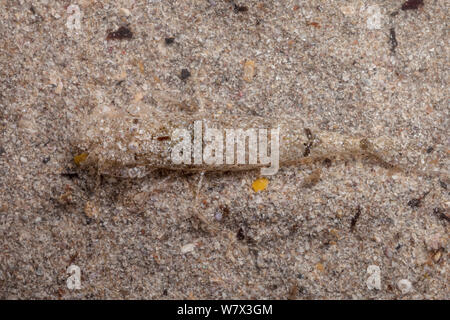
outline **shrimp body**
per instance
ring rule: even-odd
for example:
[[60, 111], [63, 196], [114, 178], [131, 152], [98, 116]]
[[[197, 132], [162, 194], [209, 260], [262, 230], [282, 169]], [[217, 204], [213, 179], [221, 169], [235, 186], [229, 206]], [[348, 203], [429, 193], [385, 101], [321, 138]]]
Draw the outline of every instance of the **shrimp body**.
[[[320, 130], [310, 127], [303, 119], [252, 117], [235, 115], [215, 114], [163, 113], [144, 106], [132, 113], [105, 107], [97, 107], [84, 123], [75, 143], [79, 151], [88, 155], [80, 165], [97, 167], [99, 174], [126, 177], [141, 177], [156, 169], [163, 169], [193, 171], [218, 171], [262, 169], [261, 174], [274, 174], [279, 166], [292, 165], [339, 155], [367, 155], [390, 167], [398, 161], [399, 155], [403, 150], [390, 139], [383, 137], [373, 139], [354, 137], [333, 132]], [[244, 154], [239, 155], [237, 149], [245, 147]], [[182, 150], [179, 160], [174, 159], [174, 154], [178, 154]], [[205, 157], [207, 149], [213, 159]], [[211, 139], [211, 131], [215, 136]]]

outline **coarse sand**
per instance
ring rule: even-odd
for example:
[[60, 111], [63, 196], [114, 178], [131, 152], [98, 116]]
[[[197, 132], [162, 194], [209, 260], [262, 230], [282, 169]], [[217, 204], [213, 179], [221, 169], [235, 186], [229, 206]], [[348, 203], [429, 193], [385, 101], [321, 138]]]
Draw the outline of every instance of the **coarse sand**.
[[[374, 1], [302, 0], [259, 1], [183, 0], [52, 1], [48, 0], [0, 1], [0, 299], [449, 299], [449, 193], [448, 189], [449, 139], [449, 73], [448, 0], [426, 0], [416, 8], [402, 7], [405, 0]], [[72, 141], [81, 133], [77, 129], [95, 107], [103, 105], [126, 111], [129, 106], [146, 105], [167, 113], [183, 112], [273, 117], [287, 115], [306, 120], [312, 127], [360, 137], [387, 136], [406, 146], [413, 144], [442, 175], [434, 176], [397, 172], [364, 158], [334, 159], [284, 168], [255, 187], [260, 171], [210, 173], [202, 174], [158, 171], [138, 180], [100, 176], [77, 167]], [[80, 268], [80, 289], [72, 288], [67, 270], [71, 264]]]

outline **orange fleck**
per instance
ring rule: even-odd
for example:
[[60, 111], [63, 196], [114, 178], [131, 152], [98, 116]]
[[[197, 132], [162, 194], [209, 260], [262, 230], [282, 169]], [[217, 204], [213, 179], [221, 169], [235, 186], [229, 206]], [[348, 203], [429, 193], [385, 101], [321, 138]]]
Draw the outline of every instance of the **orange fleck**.
[[323, 272], [324, 271], [324, 267], [323, 264], [319, 263], [316, 265], [316, 269], [319, 271]]
[[88, 156], [88, 153], [85, 152], [75, 156], [74, 157], [73, 159], [75, 164], [80, 166], [81, 162], [85, 161]]
[[321, 27], [319, 23], [315, 22], [308, 22], [307, 25], [312, 26], [316, 28], [320, 28]]
[[263, 190], [267, 188], [269, 182], [268, 179], [264, 178], [259, 178], [252, 183], [252, 187], [255, 192], [258, 192]]
[[140, 60], [137, 62], [137, 65], [139, 69], [140, 72], [144, 74], [145, 70], [143, 62]]

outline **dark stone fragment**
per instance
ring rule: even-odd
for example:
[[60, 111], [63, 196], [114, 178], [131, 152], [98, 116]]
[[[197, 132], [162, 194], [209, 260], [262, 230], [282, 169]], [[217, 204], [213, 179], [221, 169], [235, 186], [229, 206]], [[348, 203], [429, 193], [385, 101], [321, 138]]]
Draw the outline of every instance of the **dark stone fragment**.
[[406, 0], [408, 1], [404, 2], [401, 8], [403, 10], [417, 10], [419, 7], [424, 5], [423, 0]]
[[412, 208], [416, 208], [420, 206], [421, 202], [422, 199], [416, 198], [415, 199], [411, 199], [408, 203], [408, 207], [409, 206]]
[[237, 239], [240, 240], [244, 240], [245, 238], [244, 229], [243, 231], [242, 227], [238, 230], [237, 235]]
[[191, 74], [188, 69], [183, 69], [181, 70], [181, 74], [180, 76], [181, 80], [185, 80], [191, 76]]
[[235, 13], [241, 13], [246, 12], [248, 11], [248, 7], [244, 6], [238, 5], [234, 3], [233, 5], [233, 9]]
[[394, 52], [398, 45], [398, 43], [396, 37], [395, 29], [393, 28], [391, 28], [389, 38], [390, 36], [391, 51]]
[[117, 40], [132, 39], [133, 35], [132, 31], [128, 28], [123, 26], [116, 31], [108, 33], [106, 40]]
[[168, 45], [173, 44], [175, 40], [175, 38], [173, 37], [167, 37], [169, 38], [165, 38], [165, 43]]

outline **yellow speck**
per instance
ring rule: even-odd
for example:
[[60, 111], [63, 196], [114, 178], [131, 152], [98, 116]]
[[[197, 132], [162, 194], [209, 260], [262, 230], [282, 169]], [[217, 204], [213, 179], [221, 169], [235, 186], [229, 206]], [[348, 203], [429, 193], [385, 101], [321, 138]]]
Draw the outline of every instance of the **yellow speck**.
[[85, 161], [88, 155], [89, 154], [85, 152], [83, 153], [82, 153], [78, 155], [74, 156], [73, 160], [76, 165], [80, 165], [81, 163], [81, 162]]
[[252, 183], [252, 187], [255, 192], [258, 192], [263, 190], [267, 188], [269, 182], [268, 179], [264, 178], [259, 178]]
[[323, 272], [324, 271], [324, 267], [323, 264], [319, 263], [316, 265], [316, 269], [319, 271]]

